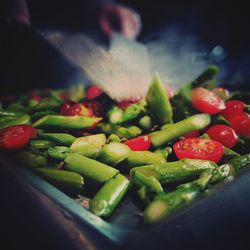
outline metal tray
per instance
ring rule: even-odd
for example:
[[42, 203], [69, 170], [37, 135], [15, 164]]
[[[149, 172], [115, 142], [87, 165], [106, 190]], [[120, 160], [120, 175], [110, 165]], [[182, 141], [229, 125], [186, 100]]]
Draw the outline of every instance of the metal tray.
[[[151, 249], [155, 247], [159, 249], [181, 249], [186, 248], [201, 249], [242, 249], [250, 246], [250, 242], [247, 235], [250, 231], [250, 176], [249, 167], [246, 167], [234, 181], [219, 185], [193, 204], [181, 210], [171, 217], [160, 223], [148, 226], [141, 224], [140, 211], [129, 196], [122, 201], [110, 219], [106, 221], [96, 216], [83, 207], [75, 200], [66, 195], [7, 156], [2, 154], [0, 158], [1, 180], [0, 184], [2, 203], [9, 207], [18, 207], [18, 211], [12, 212], [8, 211], [10, 216], [23, 217], [23, 210], [26, 215], [25, 223], [30, 223], [30, 228], [37, 237], [45, 227], [48, 233], [46, 238], [47, 244], [54, 244], [58, 237], [64, 249], [114, 249], [118, 248], [129, 249]], [[15, 196], [20, 200], [18, 205]], [[52, 249], [60, 249], [58, 245]], [[10, 227], [15, 228], [15, 222]], [[29, 245], [32, 239], [28, 238]]]

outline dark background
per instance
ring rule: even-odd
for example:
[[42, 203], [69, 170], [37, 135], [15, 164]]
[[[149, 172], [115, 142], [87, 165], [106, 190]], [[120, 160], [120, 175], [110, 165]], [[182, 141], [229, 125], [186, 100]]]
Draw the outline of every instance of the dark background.
[[[107, 40], [100, 30], [97, 24], [97, 15], [101, 1], [65, 0], [42, 0], [36, 1], [28, 0], [32, 26], [29, 27], [15, 23], [0, 22], [0, 28], [1, 32], [0, 51], [1, 56], [0, 61], [1, 70], [0, 81], [4, 88], [3, 93], [26, 91], [35, 88], [58, 87], [65, 86], [73, 83], [82, 77], [81, 72], [68, 62], [35, 31], [39, 29], [45, 30], [52, 29], [86, 33], [102, 43], [107, 44]], [[224, 50], [226, 55], [221, 61], [215, 63], [221, 64], [227, 68], [227, 76], [235, 81], [230, 85], [234, 88], [247, 89], [250, 74], [248, 70], [250, 66], [249, 55], [250, 38], [248, 28], [250, 16], [247, 4], [243, 1], [216, 1], [212, 0], [182, 1], [136, 0], [138, 1], [114, 1], [130, 7], [140, 14], [143, 25], [138, 40], [144, 42], [154, 39], [157, 35], [162, 34], [170, 27], [178, 32], [180, 41], [186, 34], [199, 40], [209, 50], [220, 44]]]

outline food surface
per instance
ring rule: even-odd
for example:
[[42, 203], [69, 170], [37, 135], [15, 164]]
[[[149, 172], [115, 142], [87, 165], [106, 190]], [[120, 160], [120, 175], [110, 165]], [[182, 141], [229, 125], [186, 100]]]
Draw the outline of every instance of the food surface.
[[98, 87], [93, 84], [86, 87], [80, 85], [65, 89], [41, 91], [37, 90], [20, 97], [16, 96], [10, 101], [2, 101], [0, 112], [0, 150], [11, 155], [25, 167], [76, 200], [80, 197], [87, 197], [90, 201], [87, 209], [98, 216], [108, 220], [126, 196], [134, 195], [138, 201], [143, 223], [154, 223], [166, 218], [198, 199], [205, 192], [220, 182], [233, 180], [240, 170], [250, 163], [250, 93], [231, 92], [220, 87], [216, 79], [218, 68], [212, 64], [191, 83], [186, 84], [172, 96], [168, 96], [168, 89], [157, 75], [153, 78], [146, 96], [132, 100], [114, 101]]

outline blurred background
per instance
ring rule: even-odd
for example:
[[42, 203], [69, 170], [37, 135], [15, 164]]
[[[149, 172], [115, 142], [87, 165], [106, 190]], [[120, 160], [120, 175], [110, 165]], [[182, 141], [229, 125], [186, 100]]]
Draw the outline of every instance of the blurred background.
[[73, 34], [82, 33], [91, 38], [97, 43], [108, 48], [113, 32], [117, 32], [128, 38], [142, 43], [147, 46], [152, 67], [152, 71], [158, 71], [164, 80], [168, 81], [170, 85], [178, 86], [193, 79], [210, 63], [214, 63], [221, 67], [220, 76], [221, 84], [228, 86], [232, 89], [248, 89], [250, 60], [249, 55], [250, 50], [249, 46], [250, 40], [248, 26], [250, 19], [246, 1], [225, 1], [205, 0], [183, 1], [136, 0], [120, 1], [96, 0], [92, 1], [76, 0], [3, 0], [0, 12], [1, 42], [0, 40], [1, 68], [0, 81], [4, 88], [3, 93], [26, 91], [35, 88], [62, 87], [82, 81], [87, 82], [86, 77], [79, 68], [70, 62], [41, 35], [45, 32], [69, 32]]

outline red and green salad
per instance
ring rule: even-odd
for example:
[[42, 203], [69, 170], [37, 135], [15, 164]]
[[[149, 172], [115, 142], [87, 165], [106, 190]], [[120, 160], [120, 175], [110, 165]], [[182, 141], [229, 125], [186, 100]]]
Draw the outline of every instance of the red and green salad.
[[95, 84], [86, 86], [80, 85], [65, 89], [47, 90], [36, 90], [8, 101], [2, 101], [0, 112], [0, 149], [14, 156], [21, 164], [65, 193], [75, 199], [81, 195], [89, 198], [89, 211], [103, 218], [109, 218], [127, 194], [134, 193], [141, 204], [142, 218], [145, 223], [154, 223], [166, 218], [184, 206], [193, 202], [207, 190], [219, 183], [233, 180], [240, 170], [250, 163], [250, 93], [231, 92], [221, 87], [216, 78], [219, 68], [211, 64], [201, 75], [191, 82], [184, 85], [172, 96], [168, 95], [168, 90], [158, 75], [153, 78], [146, 95], [132, 100], [114, 101]]

